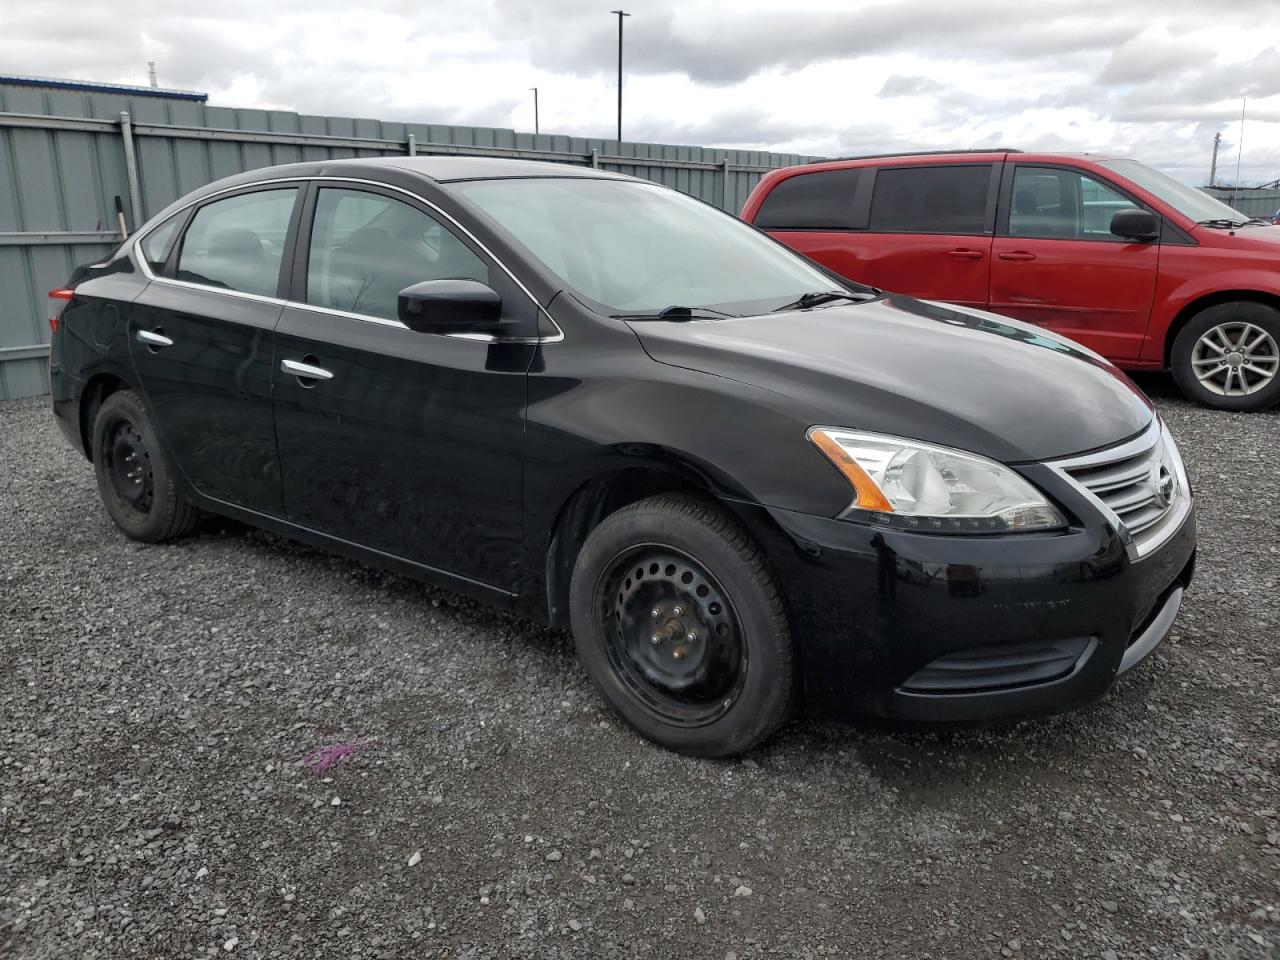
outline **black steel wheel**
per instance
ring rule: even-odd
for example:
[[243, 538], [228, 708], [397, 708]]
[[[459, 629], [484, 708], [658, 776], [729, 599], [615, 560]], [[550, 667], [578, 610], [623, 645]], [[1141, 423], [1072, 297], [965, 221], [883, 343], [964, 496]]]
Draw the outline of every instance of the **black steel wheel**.
[[130, 538], [150, 542], [167, 540], [188, 533], [199, 522], [200, 512], [187, 501], [178, 488], [176, 470], [160, 442], [149, 415], [140, 397], [132, 391], [124, 390], [111, 394], [99, 407], [92, 425], [92, 453], [100, 496], [112, 520]]
[[646, 737], [679, 752], [702, 756], [725, 756], [744, 752], [768, 737], [788, 716], [795, 696], [790, 635], [778, 591], [759, 548], [733, 519], [712, 503], [687, 496], [662, 495], [628, 506], [607, 517], [588, 537], [575, 566], [569, 604], [579, 656], [598, 689], [615, 712]]
[[106, 435], [103, 445], [104, 467], [110, 477], [109, 491], [118, 510], [128, 513], [135, 522], [141, 523], [149, 514], [154, 502], [154, 477], [149, 454], [141, 434], [135, 424], [123, 416], [111, 418], [105, 427]]
[[723, 586], [697, 560], [669, 546], [651, 543], [623, 550], [602, 572], [600, 623], [610, 664], [642, 707], [657, 719], [674, 724], [694, 726], [712, 722], [729, 710], [740, 692], [749, 667], [741, 623]]

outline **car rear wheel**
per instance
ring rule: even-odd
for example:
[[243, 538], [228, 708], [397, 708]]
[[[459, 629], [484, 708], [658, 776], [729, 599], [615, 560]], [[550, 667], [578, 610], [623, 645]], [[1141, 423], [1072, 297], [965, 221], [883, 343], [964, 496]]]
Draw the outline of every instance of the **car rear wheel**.
[[1280, 402], [1280, 310], [1265, 304], [1242, 301], [1219, 304], [1204, 310], [1192, 318], [1176, 337], [1171, 353], [1172, 372], [1180, 388], [1190, 398], [1205, 406], [1233, 411], [1254, 411], [1266, 409]]
[[732, 518], [710, 502], [682, 495], [661, 495], [627, 506], [607, 517], [587, 538], [575, 565], [570, 594], [571, 618], [578, 656], [609, 707], [642, 735], [679, 753], [721, 758], [745, 752], [769, 737], [788, 718], [794, 699], [795, 681], [791, 638], [780, 594], [759, 547]]
[[200, 512], [181, 495], [177, 485], [175, 467], [162, 446], [143, 402], [134, 391], [123, 390], [110, 395], [98, 409], [92, 427], [92, 453], [99, 492], [108, 513], [119, 528], [132, 539], [148, 542], [161, 542], [189, 533], [199, 522]]

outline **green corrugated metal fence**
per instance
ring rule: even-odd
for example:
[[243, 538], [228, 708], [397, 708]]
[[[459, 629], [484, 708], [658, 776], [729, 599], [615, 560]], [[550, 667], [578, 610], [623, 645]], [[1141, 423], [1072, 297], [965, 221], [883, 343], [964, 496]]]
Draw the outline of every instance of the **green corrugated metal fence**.
[[224, 108], [183, 100], [0, 85], [0, 399], [34, 395], [48, 390], [46, 291], [65, 282], [74, 265], [106, 255], [119, 241], [113, 198], [122, 197], [129, 231], [180, 196], [205, 183], [249, 169], [302, 160], [417, 153], [507, 156], [589, 165], [654, 180], [736, 212], [764, 171], [812, 159], [800, 155], [525, 134], [505, 129], [402, 123], [350, 118], [306, 116], [290, 112]]
[[1273, 218], [1280, 208], [1280, 189], [1236, 188], [1213, 187], [1205, 189], [1208, 193], [1246, 215], [1253, 217]]

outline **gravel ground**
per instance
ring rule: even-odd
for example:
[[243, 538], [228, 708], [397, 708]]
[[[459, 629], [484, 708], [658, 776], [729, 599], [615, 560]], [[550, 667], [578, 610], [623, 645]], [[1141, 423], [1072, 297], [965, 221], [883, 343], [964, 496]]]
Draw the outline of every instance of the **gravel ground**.
[[1169, 642], [1099, 704], [1071, 715], [1009, 728], [945, 733], [797, 721], [749, 759], [719, 763], [684, 759], [644, 744], [604, 712], [574, 661], [568, 639], [427, 587], [230, 524], [210, 522], [195, 537], [163, 547], [133, 545], [117, 533], [98, 504], [90, 467], [64, 444], [43, 402], [0, 405], [0, 957], [642, 957], [649, 958], [1280, 957], [1280, 414], [1238, 416], [1193, 409], [1157, 378], [1143, 381], [1173, 426], [1202, 497], [1199, 577]]

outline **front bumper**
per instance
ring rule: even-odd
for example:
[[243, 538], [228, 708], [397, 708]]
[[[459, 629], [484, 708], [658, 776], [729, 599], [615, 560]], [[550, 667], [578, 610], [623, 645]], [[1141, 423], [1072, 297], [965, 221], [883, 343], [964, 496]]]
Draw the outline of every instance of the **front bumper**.
[[1118, 676], [1144, 659], [1169, 633], [1194, 569], [1196, 537], [1193, 506], [1161, 547], [1135, 562], [1119, 536], [1100, 517], [1057, 533], [991, 537], [954, 537], [903, 532], [769, 508], [732, 504], [765, 547], [785, 595], [800, 664], [807, 706], [816, 713], [861, 714], [931, 722], [971, 722], [1011, 719], [1060, 711], [1101, 697]]

